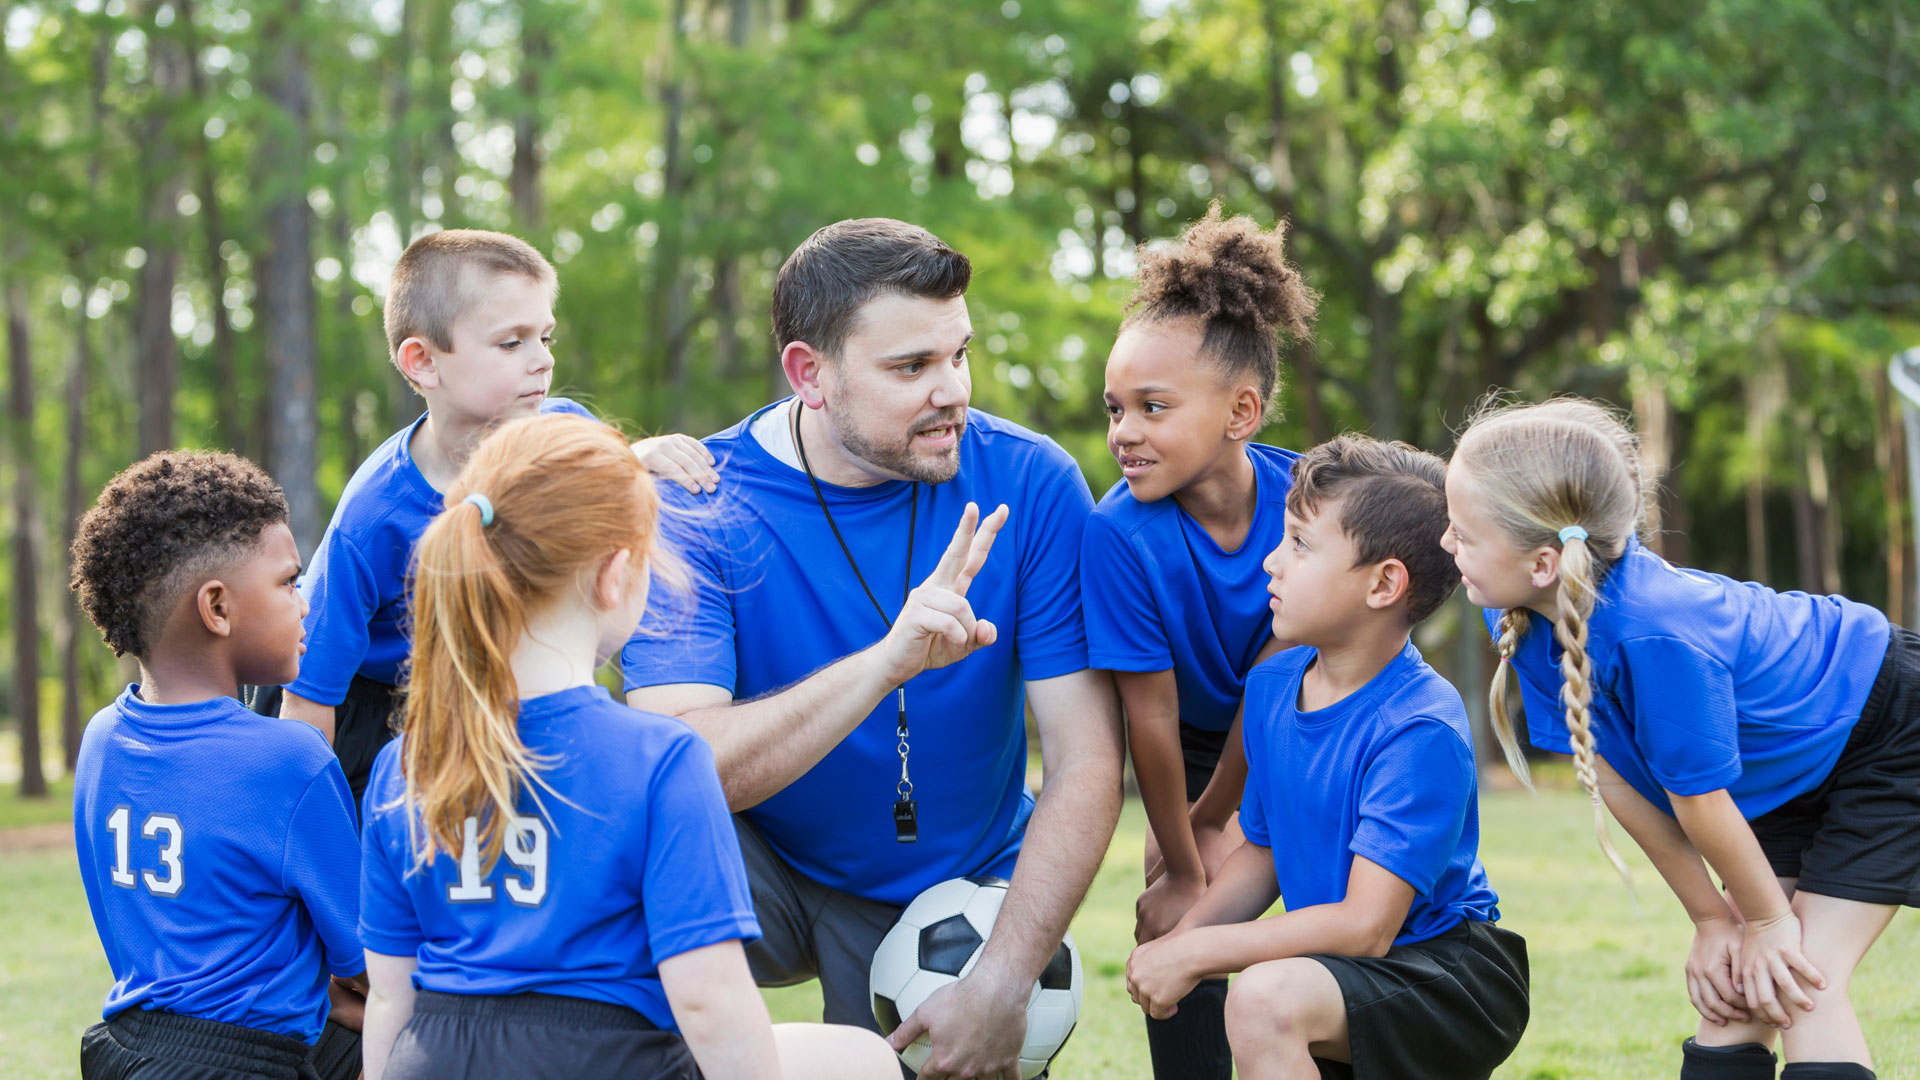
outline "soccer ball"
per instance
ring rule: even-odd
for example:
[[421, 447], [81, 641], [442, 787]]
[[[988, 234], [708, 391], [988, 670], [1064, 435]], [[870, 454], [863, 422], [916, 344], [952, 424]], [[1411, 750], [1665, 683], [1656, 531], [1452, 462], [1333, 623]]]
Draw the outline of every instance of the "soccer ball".
[[[883, 1034], [890, 1034], [935, 991], [970, 973], [992, 929], [1009, 883], [998, 877], [977, 876], [949, 880], [930, 887], [914, 899], [877, 947], [869, 973], [874, 1015]], [[1072, 1033], [1082, 1001], [1082, 969], [1077, 949], [1069, 933], [1032, 987], [1026, 1010], [1026, 1037], [1019, 1056], [1020, 1076], [1028, 1080], [1041, 1074]], [[917, 1072], [925, 1065], [932, 1049], [924, 1035], [899, 1054], [907, 1066]]]

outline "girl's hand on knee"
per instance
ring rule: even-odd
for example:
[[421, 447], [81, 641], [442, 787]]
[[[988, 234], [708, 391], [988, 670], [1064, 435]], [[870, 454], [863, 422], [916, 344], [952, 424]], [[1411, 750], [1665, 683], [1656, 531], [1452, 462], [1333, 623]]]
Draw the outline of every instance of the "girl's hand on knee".
[[1696, 923], [1696, 931], [1685, 966], [1689, 996], [1696, 1010], [1709, 1022], [1722, 1026], [1730, 1022], [1745, 1022], [1750, 1018], [1744, 997], [1734, 989], [1742, 969], [1741, 961], [1744, 930], [1732, 917], [1703, 919]]
[[1790, 911], [1773, 919], [1748, 921], [1741, 949], [1742, 982], [1735, 989], [1744, 996], [1749, 1007], [1757, 1011], [1765, 1023], [1783, 1030], [1791, 1027], [1792, 1019], [1787, 1002], [1809, 1012], [1815, 1004], [1799, 983], [1801, 979], [1817, 989], [1826, 989], [1826, 979], [1802, 953], [1800, 920]]
[[1179, 934], [1138, 946], [1130, 956], [1127, 967], [1127, 983], [1130, 997], [1152, 1019], [1167, 1019], [1177, 1012], [1178, 1002], [1192, 992], [1199, 982], [1199, 976], [1188, 971], [1181, 954]]

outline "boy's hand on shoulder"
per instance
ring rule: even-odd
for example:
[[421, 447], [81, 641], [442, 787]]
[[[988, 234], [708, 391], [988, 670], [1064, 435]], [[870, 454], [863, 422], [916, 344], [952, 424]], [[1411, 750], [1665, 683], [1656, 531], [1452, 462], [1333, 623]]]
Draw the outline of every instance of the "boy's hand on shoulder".
[[1127, 986], [1131, 998], [1152, 1019], [1165, 1019], [1177, 1013], [1178, 1002], [1192, 992], [1200, 980], [1199, 975], [1191, 972], [1186, 962], [1183, 935], [1173, 934], [1138, 946], [1130, 956], [1127, 965]]
[[1143, 944], [1164, 937], [1206, 892], [1206, 882], [1172, 874], [1164, 874], [1152, 882], [1136, 901], [1136, 942]]
[[717, 488], [719, 476], [715, 467], [716, 459], [702, 442], [685, 434], [669, 434], [640, 440], [632, 444], [632, 451], [646, 470], [660, 479], [676, 482], [691, 494], [713, 493]]

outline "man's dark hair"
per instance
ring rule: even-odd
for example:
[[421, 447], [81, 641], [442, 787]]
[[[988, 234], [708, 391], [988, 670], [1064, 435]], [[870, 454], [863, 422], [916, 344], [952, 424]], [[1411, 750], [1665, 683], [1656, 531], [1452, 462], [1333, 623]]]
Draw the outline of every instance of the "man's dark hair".
[[81, 519], [72, 547], [70, 587], [114, 654], [143, 658], [182, 593], [197, 587], [224, 562], [257, 544], [267, 527], [288, 521], [288, 507], [281, 488], [256, 464], [231, 454], [174, 450], [158, 452], [125, 469], [108, 483], [96, 503]]
[[1286, 508], [1297, 516], [1310, 517], [1333, 505], [1345, 534], [1355, 543], [1357, 567], [1397, 558], [1407, 569], [1410, 578], [1407, 606], [1409, 624], [1417, 624], [1429, 616], [1452, 594], [1459, 578], [1453, 559], [1440, 544], [1449, 522], [1445, 486], [1445, 464], [1441, 459], [1402, 442], [1385, 442], [1349, 433], [1319, 445], [1295, 462]]
[[885, 217], [843, 220], [819, 229], [791, 254], [778, 272], [772, 299], [773, 334], [780, 350], [798, 340], [835, 359], [856, 326], [859, 310], [865, 303], [887, 292], [942, 301], [963, 295], [970, 282], [970, 261], [920, 226]]

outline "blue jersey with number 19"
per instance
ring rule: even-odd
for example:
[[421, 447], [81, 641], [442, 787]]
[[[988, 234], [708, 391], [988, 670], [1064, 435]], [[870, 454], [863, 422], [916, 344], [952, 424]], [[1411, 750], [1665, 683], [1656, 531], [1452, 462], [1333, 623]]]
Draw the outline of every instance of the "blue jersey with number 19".
[[416, 987], [449, 994], [500, 995], [535, 992], [590, 999], [633, 1008], [663, 1029], [677, 1030], [658, 975], [659, 962], [699, 947], [760, 936], [738, 843], [708, 745], [678, 720], [632, 710], [591, 685], [520, 702], [519, 737], [536, 760], [546, 761], [535, 796], [524, 789], [500, 859], [483, 874], [470, 819], [461, 855], [442, 852], [423, 872], [414, 872], [402, 766], [405, 736], [387, 745], [376, 760], [366, 797], [361, 936], [367, 950], [384, 955], [417, 957]]
[[104, 1017], [137, 1007], [256, 1028], [314, 1042], [328, 1013], [327, 974], [354, 976], [365, 968], [356, 933], [358, 850], [349, 788], [323, 735], [303, 722], [253, 714], [232, 697], [175, 706], [143, 702], [136, 684], [93, 718], [84, 734], [75, 769], [74, 823], [81, 878], [116, 982], [105, 999]]

